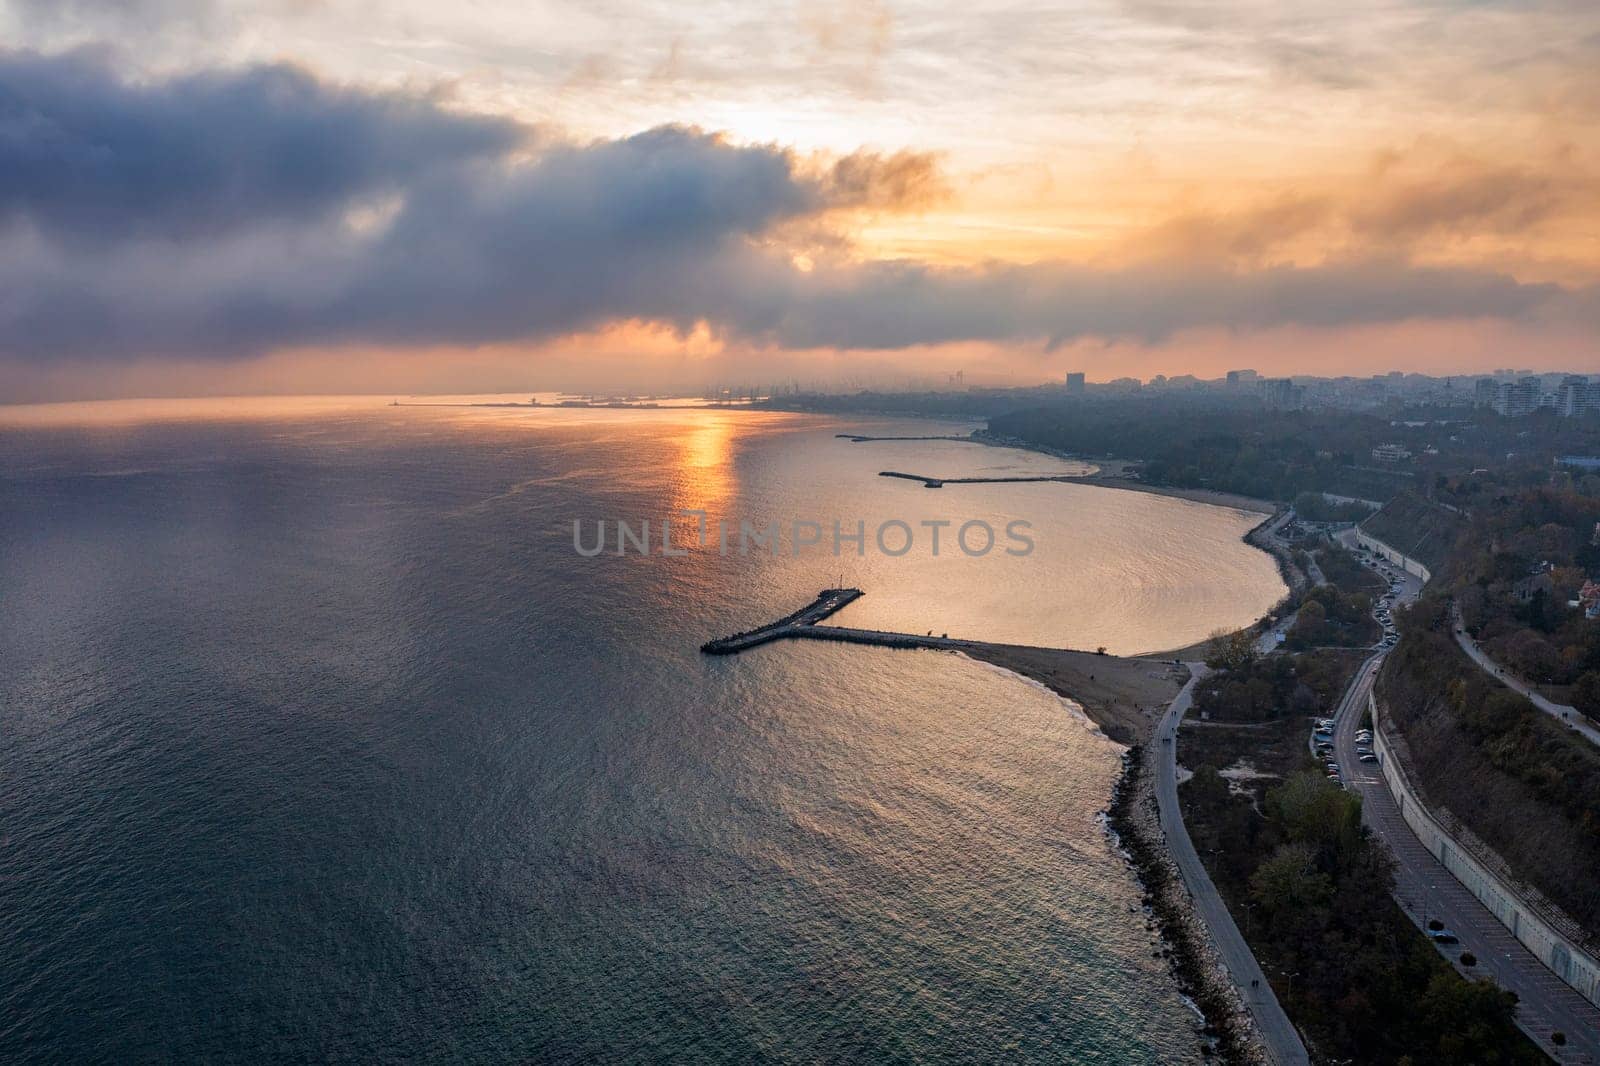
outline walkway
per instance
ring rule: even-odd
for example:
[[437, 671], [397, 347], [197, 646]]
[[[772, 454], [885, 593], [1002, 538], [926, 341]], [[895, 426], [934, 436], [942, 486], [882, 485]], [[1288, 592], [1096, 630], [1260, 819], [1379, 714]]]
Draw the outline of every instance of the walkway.
[[1600, 729], [1572, 706], [1554, 702], [1545, 697], [1490, 658], [1464, 629], [1457, 608], [1452, 604], [1451, 626], [1457, 643], [1468, 656], [1494, 678], [1530, 700], [1538, 709], [1560, 721], [1595, 745], [1600, 746]]
[[1177, 795], [1176, 761], [1177, 731], [1192, 702], [1194, 688], [1208, 671], [1202, 663], [1187, 663], [1193, 675], [1174, 700], [1157, 728], [1155, 744], [1159, 752], [1155, 785], [1163, 836], [1197, 910], [1204, 921], [1240, 995], [1250, 1012], [1272, 1060], [1280, 1066], [1310, 1063], [1299, 1034], [1277, 1000], [1273, 990], [1201, 862], [1184, 825]]

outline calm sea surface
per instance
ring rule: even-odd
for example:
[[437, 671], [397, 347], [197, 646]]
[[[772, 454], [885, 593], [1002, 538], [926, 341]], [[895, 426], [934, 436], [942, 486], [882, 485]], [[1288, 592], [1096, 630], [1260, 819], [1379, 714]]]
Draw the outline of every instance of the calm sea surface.
[[[835, 432], [929, 433], [928, 423], [850, 422], [736, 411], [550, 411], [381, 406], [377, 401], [318, 400], [0, 410], [0, 1060], [887, 1061], [1172, 1062], [1194, 1057], [1193, 1018], [1152, 953], [1132, 879], [1097, 826], [1120, 754], [1047, 691], [957, 656], [796, 642], [720, 660], [696, 652], [702, 640], [786, 614], [838, 580], [868, 591], [838, 622], [1132, 653], [1175, 647], [1258, 616], [1283, 592], [1270, 559], [1238, 541], [1255, 516], [1143, 494], [1061, 484], [925, 487], [875, 476], [885, 468], [952, 477], [1059, 472], [1074, 465], [1022, 452], [943, 442], [848, 443]], [[1034, 554], [974, 558], [920, 541], [906, 556], [722, 556], [711, 546], [675, 558], [575, 554], [571, 522], [672, 517], [683, 507], [754, 523], [952, 520], [1031, 521]]]

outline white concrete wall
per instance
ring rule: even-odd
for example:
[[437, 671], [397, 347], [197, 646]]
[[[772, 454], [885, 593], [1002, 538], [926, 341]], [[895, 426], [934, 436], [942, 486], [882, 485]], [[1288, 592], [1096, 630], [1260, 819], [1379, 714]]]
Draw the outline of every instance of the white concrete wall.
[[1356, 528], [1357, 540], [1361, 547], [1381, 556], [1391, 563], [1416, 576], [1425, 582], [1431, 579], [1431, 574], [1428, 568], [1419, 561], [1404, 555], [1383, 542], [1365, 533], [1358, 524]]
[[1394, 757], [1380, 722], [1375, 698], [1368, 696], [1374, 723], [1375, 749], [1384, 778], [1408, 825], [1427, 849], [1505, 925], [1507, 929], [1553, 972], [1591, 1002], [1600, 1005], [1600, 962], [1557, 932], [1520, 899], [1514, 887], [1507, 884], [1477, 860], [1433, 818], [1417, 798], [1398, 759]]

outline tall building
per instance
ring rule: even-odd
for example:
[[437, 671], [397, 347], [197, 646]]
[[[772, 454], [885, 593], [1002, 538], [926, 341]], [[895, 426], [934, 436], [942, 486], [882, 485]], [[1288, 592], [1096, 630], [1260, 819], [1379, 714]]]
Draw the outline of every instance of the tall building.
[[1578, 375], [1568, 375], [1557, 389], [1555, 408], [1560, 415], [1567, 417], [1580, 417], [1600, 413], [1600, 382], [1594, 382], [1586, 377]]
[[1227, 387], [1236, 388], [1253, 384], [1257, 382], [1259, 375], [1252, 369], [1228, 370], [1226, 377]]
[[1304, 406], [1305, 388], [1297, 385], [1289, 378], [1265, 379], [1261, 384], [1263, 397], [1268, 407], [1275, 410], [1297, 410]]
[[1067, 372], [1066, 377], [1066, 389], [1069, 394], [1083, 394], [1086, 390], [1086, 380], [1084, 372]]
[[1475, 384], [1474, 395], [1474, 407], [1486, 408], [1494, 406], [1498, 387], [1495, 379], [1488, 377], [1478, 378]]
[[1530, 414], [1539, 407], [1541, 389], [1538, 377], [1528, 376], [1513, 382], [1507, 382], [1498, 384], [1494, 401], [1492, 407], [1497, 413], [1507, 417], [1520, 417]]

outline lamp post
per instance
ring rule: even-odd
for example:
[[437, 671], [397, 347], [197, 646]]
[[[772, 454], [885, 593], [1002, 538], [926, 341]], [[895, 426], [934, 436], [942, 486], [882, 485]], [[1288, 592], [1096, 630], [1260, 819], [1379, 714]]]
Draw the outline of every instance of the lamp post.
[[1286, 991], [1286, 998], [1292, 999], [1292, 983], [1294, 978], [1300, 975], [1299, 971], [1292, 972], [1284, 971], [1279, 972], [1288, 978], [1288, 985]]

